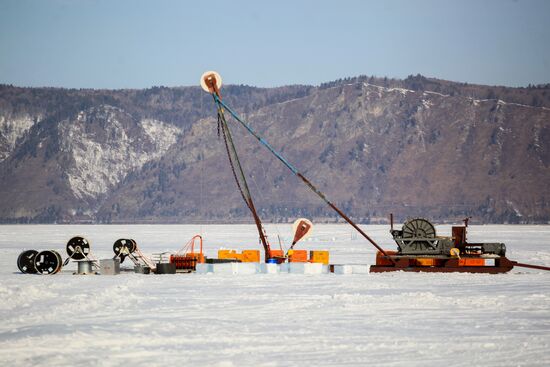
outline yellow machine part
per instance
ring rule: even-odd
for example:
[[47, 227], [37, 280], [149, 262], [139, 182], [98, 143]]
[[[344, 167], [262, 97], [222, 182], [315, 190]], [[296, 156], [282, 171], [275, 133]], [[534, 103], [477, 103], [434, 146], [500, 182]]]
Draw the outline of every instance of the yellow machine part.
[[460, 258], [460, 250], [457, 248], [451, 248], [450, 251], [450, 256], [458, 258]]
[[310, 259], [309, 261], [313, 263], [322, 263], [326, 265], [330, 264], [329, 263], [329, 251], [313, 250], [311, 251], [310, 252]]

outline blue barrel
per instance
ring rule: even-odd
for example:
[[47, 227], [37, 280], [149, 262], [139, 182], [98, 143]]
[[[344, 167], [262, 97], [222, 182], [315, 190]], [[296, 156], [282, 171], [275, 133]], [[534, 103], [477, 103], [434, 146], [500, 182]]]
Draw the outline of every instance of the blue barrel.
[[269, 258], [267, 261], [267, 263], [273, 264], [277, 264], [277, 259], [273, 258]]

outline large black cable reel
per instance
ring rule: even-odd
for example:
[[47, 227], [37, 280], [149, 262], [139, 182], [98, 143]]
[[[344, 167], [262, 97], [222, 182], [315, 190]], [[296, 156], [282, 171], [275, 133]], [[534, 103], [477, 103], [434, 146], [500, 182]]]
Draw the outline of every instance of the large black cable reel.
[[87, 258], [90, 253], [90, 243], [83, 237], [79, 236], [75, 236], [69, 240], [66, 246], [66, 250], [68, 255], [70, 259], [78, 261], [79, 260], [83, 260]]
[[61, 255], [57, 251], [53, 250], [46, 250], [38, 253], [35, 258], [34, 264], [36, 269], [38, 273], [43, 274], [54, 274], [60, 271], [63, 265], [63, 261]]
[[126, 257], [136, 251], [137, 247], [136, 241], [132, 239], [117, 239], [113, 245], [113, 251], [115, 255], [113, 259], [120, 258], [120, 263], [122, 263]]
[[39, 251], [33, 250], [26, 250], [21, 253], [18, 257], [17, 262], [18, 269], [25, 274], [35, 274], [38, 272], [35, 266], [35, 258]]

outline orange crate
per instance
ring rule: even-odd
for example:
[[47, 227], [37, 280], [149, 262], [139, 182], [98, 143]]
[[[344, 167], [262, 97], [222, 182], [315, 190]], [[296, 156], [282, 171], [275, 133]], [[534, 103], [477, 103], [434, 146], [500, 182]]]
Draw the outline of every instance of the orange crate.
[[292, 256], [291, 254], [289, 257], [289, 262], [306, 262], [308, 261], [307, 256], [307, 251], [305, 250], [293, 250]]
[[236, 250], [220, 249], [222, 250], [218, 250], [218, 258], [221, 259], [231, 259], [242, 260], [242, 254], [237, 253]]
[[258, 250], [243, 250], [242, 253], [242, 262], [260, 262], [260, 251]]
[[463, 258], [459, 259], [459, 266], [485, 266], [485, 259], [481, 258]]
[[322, 251], [316, 250], [314, 251], [310, 251], [310, 258], [309, 262], [316, 263], [322, 263], [326, 265], [330, 264], [329, 263], [329, 251]]
[[272, 258], [279, 257], [283, 257], [284, 255], [283, 251], [281, 250], [272, 250], [270, 251], [271, 255]]
[[[376, 265], [379, 266], [392, 266], [393, 264], [389, 259], [385, 258], [382, 252], [378, 251], [376, 257]], [[397, 251], [386, 251], [387, 255], [396, 255], [397, 253]]]

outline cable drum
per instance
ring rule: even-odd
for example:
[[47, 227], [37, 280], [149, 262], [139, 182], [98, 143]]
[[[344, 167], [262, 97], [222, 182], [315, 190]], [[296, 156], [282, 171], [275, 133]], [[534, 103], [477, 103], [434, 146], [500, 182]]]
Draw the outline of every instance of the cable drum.
[[68, 255], [70, 259], [77, 260], [82, 260], [87, 258], [90, 253], [90, 245], [89, 241], [84, 238], [85, 237], [77, 236], [70, 239], [67, 244], [66, 249]]
[[36, 274], [37, 270], [35, 266], [35, 258], [39, 251], [33, 250], [27, 250], [22, 252], [19, 256], [17, 260], [17, 264], [18, 268], [22, 273], [29, 274]]
[[126, 255], [135, 252], [137, 245], [136, 247], [136, 242], [132, 239], [117, 239], [113, 245], [113, 250], [116, 256], [117, 255], [124, 254]]
[[427, 220], [423, 218], [413, 218], [408, 220], [404, 223], [401, 231], [393, 231], [392, 234], [400, 249], [400, 254], [415, 254], [438, 253], [442, 251], [439, 240], [436, 236], [436, 231], [434, 226]]
[[40, 252], [36, 255], [34, 263], [36, 269], [38, 273], [43, 274], [54, 274], [60, 271], [63, 263], [61, 255], [57, 252], [53, 250], [47, 250]]
[[115, 255], [114, 259], [115, 258], [120, 257], [120, 262], [122, 263], [126, 257], [127, 256], [135, 252], [137, 248], [137, 246], [136, 242], [132, 239], [117, 239], [113, 245], [113, 251]]
[[435, 238], [436, 234], [435, 227], [427, 220], [423, 218], [414, 218], [406, 221], [403, 225], [403, 238]]

